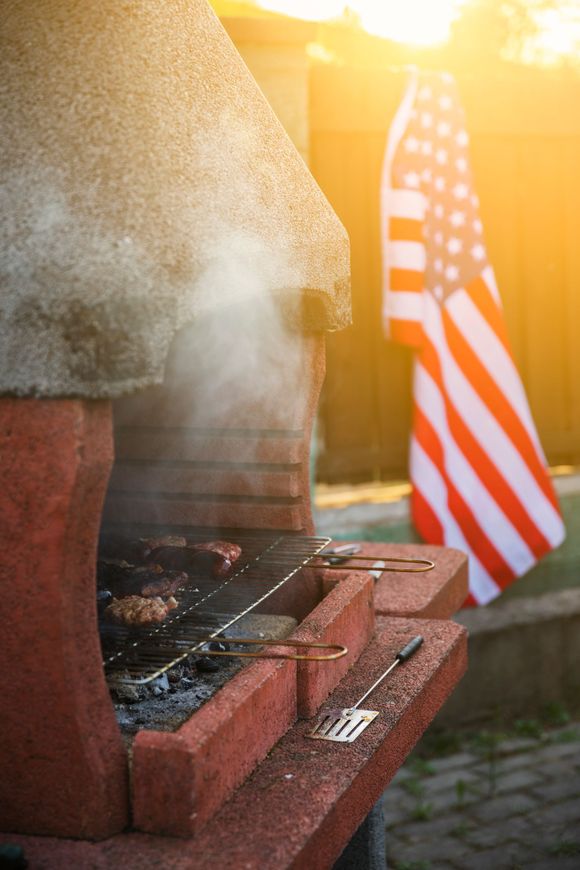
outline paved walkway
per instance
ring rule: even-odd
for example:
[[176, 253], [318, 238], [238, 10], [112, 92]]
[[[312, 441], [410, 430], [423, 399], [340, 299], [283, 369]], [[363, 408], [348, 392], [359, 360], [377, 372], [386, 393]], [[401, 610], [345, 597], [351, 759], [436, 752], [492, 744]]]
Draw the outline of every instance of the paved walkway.
[[397, 775], [384, 795], [387, 830], [388, 870], [494, 870], [502, 868], [533, 870], [580, 870], [580, 723], [544, 733], [536, 738], [499, 739], [486, 731], [466, 742], [461, 751], [444, 758], [412, 757]]

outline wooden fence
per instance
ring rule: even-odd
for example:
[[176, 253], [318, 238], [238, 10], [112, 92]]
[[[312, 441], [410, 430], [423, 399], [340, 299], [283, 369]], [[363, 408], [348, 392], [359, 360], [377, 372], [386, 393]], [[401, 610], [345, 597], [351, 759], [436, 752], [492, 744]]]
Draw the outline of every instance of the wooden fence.
[[[515, 75], [458, 79], [471, 137], [471, 155], [487, 245], [503, 299], [508, 330], [545, 451], [551, 464], [580, 464], [580, 78], [541, 71]], [[351, 239], [354, 326], [329, 337], [326, 382], [321, 409], [320, 429], [322, 450], [318, 463], [318, 479], [331, 482], [405, 477], [411, 413], [411, 352], [384, 340], [380, 322], [379, 181], [386, 133], [405, 86], [404, 75], [319, 65], [311, 73], [311, 169], [348, 231]]]

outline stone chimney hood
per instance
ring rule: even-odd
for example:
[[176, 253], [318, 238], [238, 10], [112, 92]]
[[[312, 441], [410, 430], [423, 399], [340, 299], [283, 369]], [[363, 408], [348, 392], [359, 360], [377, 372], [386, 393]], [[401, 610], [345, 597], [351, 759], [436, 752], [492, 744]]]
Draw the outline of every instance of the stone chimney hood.
[[0, 395], [115, 397], [162, 380], [165, 360], [174, 335], [187, 324], [221, 308], [271, 296], [310, 330], [335, 330], [350, 323], [348, 236], [284, 131], [206, 0], [16, 0], [3, 8], [0, 51], [0, 112], [2, 118], [0, 248]]

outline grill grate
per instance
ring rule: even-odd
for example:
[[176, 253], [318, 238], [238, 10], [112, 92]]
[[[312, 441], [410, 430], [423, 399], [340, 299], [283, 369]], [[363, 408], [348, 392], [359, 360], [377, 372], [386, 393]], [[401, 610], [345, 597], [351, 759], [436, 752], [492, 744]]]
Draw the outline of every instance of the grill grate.
[[178, 593], [178, 607], [163, 623], [144, 629], [135, 629], [103, 623], [101, 627], [105, 675], [117, 683], [143, 685], [157, 678], [193, 653], [200, 651], [209, 638], [218, 636], [252, 610], [303, 568], [330, 543], [330, 538], [307, 536], [275, 536], [264, 534], [248, 535], [237, 533], [234, 540], [242, 547], [242, 554], [236, 565], [236, 569], [226, 580], [219, 582], [202, 573], [190, 575], [190, 584]]

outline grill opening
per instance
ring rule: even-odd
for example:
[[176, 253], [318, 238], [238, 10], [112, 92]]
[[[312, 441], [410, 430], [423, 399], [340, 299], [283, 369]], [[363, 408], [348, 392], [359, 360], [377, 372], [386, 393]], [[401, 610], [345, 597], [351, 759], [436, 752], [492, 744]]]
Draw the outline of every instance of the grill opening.
[[[100, 628], [105, 675], [114, 684], [145, 685], [157, 679], [188, 657], [203, 650], [209, 639], [222, 635], [262, 603], [312, 561], [331, 542], [328, 537], [244, 532], [237, 530], [226, 538], [242, 547], [241, 555], [226, 578], [217, 581], [204, 570], [191, 572], [187, 583], [175, 593], [177, 604], [164, 621], [144, 628], [136, 628], [112, 624], [101, 617]], [[206, 530], [195, 532], [187, 530], [187, 543], [200, 543], [211, 539]]]

